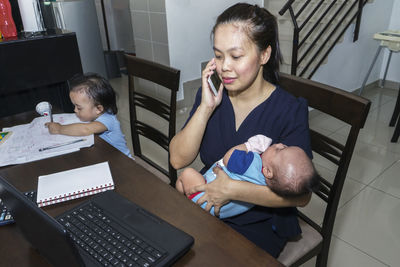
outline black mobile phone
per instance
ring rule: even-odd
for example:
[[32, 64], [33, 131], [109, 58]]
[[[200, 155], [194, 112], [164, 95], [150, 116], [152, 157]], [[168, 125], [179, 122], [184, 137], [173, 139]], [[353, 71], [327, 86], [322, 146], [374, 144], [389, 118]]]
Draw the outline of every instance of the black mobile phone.
[[208, 82], [215, 96], [216, 95], [218, 94], [218, 90], [222, 82], [219, 77], [216, 71], [214, 71], [214, 73], [208, 77]]

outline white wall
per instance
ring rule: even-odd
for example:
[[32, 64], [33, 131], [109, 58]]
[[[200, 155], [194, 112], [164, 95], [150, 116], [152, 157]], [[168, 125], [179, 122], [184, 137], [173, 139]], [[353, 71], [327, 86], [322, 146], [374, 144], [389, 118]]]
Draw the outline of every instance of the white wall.
[[[376, 0], [372, 3], [366, 4], [363, 11], [359, 39], [355, 44], [352, 40], [353, 36], [354, 24], [345, 32], [344, 41], [336, 46], [329, 55], [327, 64], [321, 66], [311, 79], [334, 86], [345, 90], [350, 91], [360, 88], [378, 47], [379, 42], [373, 39], [374, 34], [388, 29], [396, 24], [398, 29], [400, 19], [398, 14], [400, 13], [400, 0]], [[383, 77], [381, 70], [386, 61], [382, 52], [381, 52], [369, 77], [367, 84]], [[390, 69], [391, 71], [386, 80], [399, 81], [399, 68], [400, 64], [398, 55], [393, 54]], [[395, 67], [395, 61], [397, 61], [397, 67]], [[397, 75], [394, 74], [397, 70]]]
[[[400, 52], [396, 52], [398, 53], [392, 53], [392, 55], [387, 75], [386, 80], [394, 81], [396, 82], [400, 82]], [[391, 19], [389, 25], [387, 29], [400, 31], [400, 0], [394, 0], [392, 11]], [[389, 53], [388, 49], [385, 49], [385, 55], [383, 61], [381, 73], [381, 77], [383, 78]]]
[[[213, 57], [212, 45], [210, 35], [213, 26], [218, 15], [228, 7], [239, 1], [231, 0], [166, 0], [166, 10], [169, 48], [170, 62], [171, 66], [181, 70], [181, 85], [178, 94], [178, 100], [183, 99], [183, 90], [182, 85], [184, 82], [200, 78], [201, 66], [201, 62], [207, 61]], [[263, 0], [248, 0], [247, 2], [263, 6]]]

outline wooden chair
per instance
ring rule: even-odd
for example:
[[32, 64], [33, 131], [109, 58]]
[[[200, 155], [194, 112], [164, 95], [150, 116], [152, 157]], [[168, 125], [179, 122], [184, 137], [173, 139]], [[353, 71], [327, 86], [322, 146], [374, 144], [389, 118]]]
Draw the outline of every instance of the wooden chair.
[[[177, 171], [173, 168], [169, 162], [169, 143], [176, 132], [176, 95], [179, 88], [180, 71], [176, 69], [130, 55], [125, 54], [126, 63], [129, 80], [129, 101], [131, 130], [134, 156], [140, 158], [164, 174], [169, 178], [171, 186], [174, 186], [177, 178]], [[168, 152], [168, 171], [146, 154], [141, 143], [140, 136], [147, 138], [157, 144]], [[157, 121], [164, 120], [168, 123], [168, 134], [163, 133], [158, 127], [138, 116], [138, 107], [153, 113]]]
[[302, 231], [302, 235], [295, 240], [289, 241], [277, 259], [286, 266], [298, 266], [304, 263], [313, 257], [317, 256], [316, 266], [326, 266], [333, 228], [339, 201], [349, 165], [360, 129], [364, 126], [371, 104], [369, 100], [339, 89], [313, 81], [282, 73], [280, 83], [283, 88], [298, 97], [302, 97], [308, 100], [309, 106], [344, 122], [350, 125], [350, 129], [344, 145], [314, 130], [310, 129], [312, 151], [338, 166], [333, 183], [322, 177], [320, 179], [320, 188], [314, 194], [326, 202], [326, 207], [324, 212], [322, 226], [317, 223], [308, 217], [303, 213], [299, 212], [299, 221]]
[[[395, 126], [395, 128], [394, 133], [392, 137], [391, 142], [396, 143], [398, 140], [400, 133], [400, 86], [399, 89], [396, 102], [394, 111], [391, 118], [389, 126], [391, 127]], [[397, 120], [397, 124], [396, 122]]]

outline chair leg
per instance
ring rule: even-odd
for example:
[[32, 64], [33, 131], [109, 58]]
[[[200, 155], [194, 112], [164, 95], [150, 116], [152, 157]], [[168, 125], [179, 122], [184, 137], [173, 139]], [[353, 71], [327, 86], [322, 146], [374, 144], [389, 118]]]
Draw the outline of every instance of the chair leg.
[[386, 79], [387, 73], [390, 63], [392, 54], [392, 50], [390, 50], [390, 51], [387, 63], [385, 70], [384, 76], [381, 84], [381, 87], [384, 87]]
[[329, 251], [329, 247], [327, 248], [325, 248], [323, 247], [321, 252], [318, 255], [316, 261], [316, 267], [326, 267], [327, 265]]
[[400, 112], [400, 87], [399, 90], [396, 102], [394, 111], [391, 119], [390, 122], [389, 126], [393, 127], [394, 125], [395, 127], [395, 124]]
[[359, 92], [359, 95], [361, 95], [363, 90], [365, 86], [369, 76], [375, 63], [380, 52], [382, 48], [383, 47], [379, 45], [379, 46], [373, 60], [371, 65], [363, 82]]
[[393, 136], [391, 140], [391, 142], [396, 143], [398, 140], [400, 133], [400, 115], [399, 118], [397, 122]]

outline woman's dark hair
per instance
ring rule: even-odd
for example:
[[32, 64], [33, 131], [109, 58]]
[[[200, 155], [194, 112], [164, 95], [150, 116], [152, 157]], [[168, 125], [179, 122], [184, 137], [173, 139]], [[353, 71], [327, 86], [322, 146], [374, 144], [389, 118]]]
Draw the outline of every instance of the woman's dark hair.
[[261, 8], [257, 5], [252, 5], [245, 3], [238, 3], [228, 8], [221, 14], [218, 17], [212, 31], [212, 36], [214, 36], [216, 28], [221, 24], [226, 24], [238, 22], [242, 22], [247, 23], [247, 27], [244, 28], [248, 36], [257, 46], [260, 51], [264, 51], [269, 46], [271, 46], [271, 54], [268, 62], [264, 65], [263, 74], [264, 79], [274, 84], [278, 84], [279, 80], [279, 65], [281, 61], [281, 55], [279, 46], [278, 29], [276, 19], [270, 12], [263, 8]]
[[115, 92], [109, 82], [104, 78], [97, 74], [93, 73], [86, 73], [84, 74], [77, 74], [72, 77], [68, 82], [69, 84], [70, 92], [76, 92], [82, 90], [84, 90], [89, 97], [89, 98], [93, 100], [95, 105], [103, 105], [105, 112], [113, 114], [117, 114], [118, 110], [116, 103], [116, 96]]

